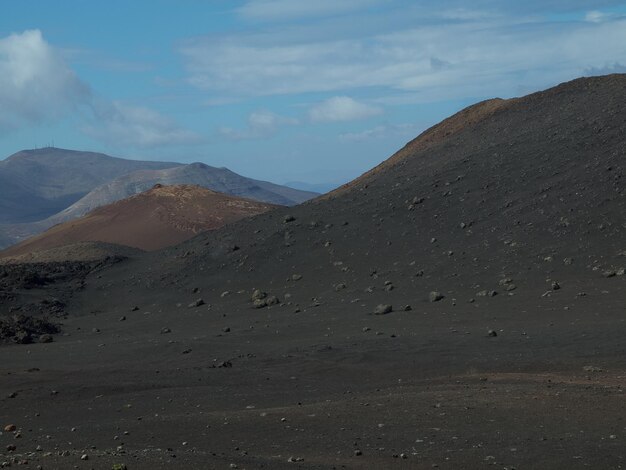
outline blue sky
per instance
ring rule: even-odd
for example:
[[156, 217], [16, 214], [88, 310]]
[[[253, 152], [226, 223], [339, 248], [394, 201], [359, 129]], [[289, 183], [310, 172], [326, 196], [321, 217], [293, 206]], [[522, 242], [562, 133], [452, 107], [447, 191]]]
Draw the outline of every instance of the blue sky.
[[469, 104], [486, 98], [519, 96], [581, 76], [626, 71], [626, 1], [538, 0], [517, 1], [467, 0], [315, 0], [170, 0], [85, 2], [77, 0], [4, 0], [0, 9], [0, 159], [22, 149], [53, 144], [58, 147], [99, 151], [122, 157], [190, 162], [199, 161], [279, 183], [294, 181], [329, 184], [345, 182], [379, 163], [424, 129]]

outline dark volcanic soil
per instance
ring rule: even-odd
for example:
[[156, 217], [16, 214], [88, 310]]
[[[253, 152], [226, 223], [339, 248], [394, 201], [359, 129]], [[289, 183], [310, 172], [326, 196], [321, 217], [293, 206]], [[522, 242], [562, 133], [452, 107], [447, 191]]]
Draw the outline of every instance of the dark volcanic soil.
[[[129, 469], [434, 468], [622, 468], [626, 457], [625, 356], [626, 248], [624, 173], [626, 166], [626, 75], [615, 75], [577, 81], [506, 103], [445, 132], [435, 132], [427, 145], [410, 145], [390, 163], [331, 196], [293, 208], [276, 210], [200, 236], [170, 250], [133, 257], [86, 276], [83, 288], [67, 299], [63, 333], [52, 343], [0, 347], [0, 420], [17, 428], [2, 435], [1, 461], [28, 460], [31, 466], [109, 469], [124, 463]], [[54, 295], [65, 283], [36, 288], [40, 295]]]

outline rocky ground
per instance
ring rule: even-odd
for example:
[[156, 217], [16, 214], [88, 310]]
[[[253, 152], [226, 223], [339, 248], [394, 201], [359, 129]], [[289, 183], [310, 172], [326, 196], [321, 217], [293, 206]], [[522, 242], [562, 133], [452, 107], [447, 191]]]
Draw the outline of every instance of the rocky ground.
[[623, 176], [626, 77], [620, 75], [577, 81], [500, 106], [468, 122], [428, 134], [428, 145], [412, 142], [400, 158], [327, 198], [249, 218], [162, 252], [137, 255], [68, 280], [27, 288], [16, 283], [1, 306], [14, 312], [30, 297], [58, 297], [64, 303], [61, 330], [53, 342], [0, 346], [0, 421], [4, 427], [0, 463], [48, 468], [141, 469], [173, 468], [310, 469], [450, 468], [623, 468], [626, 435], [625, 380], [626, 227]]

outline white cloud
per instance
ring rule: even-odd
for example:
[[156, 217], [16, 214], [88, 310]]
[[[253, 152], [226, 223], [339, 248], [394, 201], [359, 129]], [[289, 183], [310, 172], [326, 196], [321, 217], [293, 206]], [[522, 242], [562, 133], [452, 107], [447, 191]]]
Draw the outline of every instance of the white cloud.
[[19, 34], [13, 34], [0, 40], [0, 130], [15, 128], [63, 116], [80, 105], [87, 103], [90, 99], [89, 87], [78, 78], [65, 62], [59, 52], [45, 42], [39, 30], [29, 30]]
[[298, 120], [293, 118], [284, 117], [267, 111], [259, 111], [249, 114], [247, 126], [244, 130], [235, 129], [228, 127], [223, 127], [218, 130], [220, 135], [230, 140], [240, 141], [241, 140], [249, 140], [266, 138], [275, 134], [281, 126], [298, 124]]
[[194, 144], [202, 141], [202, 137], [191, 131], [179, 127], [174, 121], [151, 109], [143, 107], [130, 105], [117, 101], [112, 102], [97, 102], [93, 108], [96, 119], [94, 123], [83, 128], [84, 132], [97, 139], [112, 145], [122, 145], [136, 147], [152, 147], [168, 145]]
[[381, 3], [381, 0], [324, 0], [306, 1], [284, 0], [249, 0], [244, 5], [237, 9], [238, 13], [245, 18], [264, 21], [281, 20], [308, 17], [314, 17], [344, 13], [372, 5], [377, 3]]
[[393, 125], [380, 125], [373, 128], [358, 132], [341, 134], [339, 137], [340, 140], [348, 142], [361, 142], [376, 139], [381, 139], [391, 137], [413, 137], [421, 130], [416, 124], [395, 124]]
[[363, 119], [377, 115], [382, 114], [382, 109], [365, 104], [346, 96], [338, 96], [331, 98], [313, 106], [309, 111], [309, 116], [312, 122], [328, 122], [349, 121]]
[[361, 20], [347, 17], [309, 27], [278, 28], [262, 32], [189, 40], [180, 49], [188, 71], [188, 81], [198, 88], [215, 94], [242, 97], [250, 96], [329, 92], [339, 94], [365, 88], [376, 89], [388, 94], [390, 90], [422, 94], [423, 102], [438, 100], [510, 94], [521, 83], [533, 89], [544, 87], [579, 75], [588, 67], [601, 67], [608, 63], [626, 63], [626, 21], [622, 18], [613, 17], [601, 22], [556, 22], [542, 20], [540, 16], [527, 17], [517, 15], [460, 13], [433, 9], [430, 14], [409, 9], [402, 18], [390, 17], [383, 23], [391, 25], [385, 31], [382, 26], [358, 29], [353, 26]]
[[179, 127], [170, 119], [151, 109], [97, 99], [88, 85], [81, 80], [65, 61], [61, 52], [46, 42], [40, 30], [29, 30], [0, 39], [0, 131], [54, 121], [70, 115], [77, 115], [86, 122], [82, 131], [93, 137], [108, 143], [136, 146], [147, 146], [196, 143], [201, 139], [197, 134]]
[[589, 22], [595, 23], [599, 23], [607, 20], [611, 18], [612, 15], [610, 14], [595, 10], [593, 11], [589, 11], [585, 16], [585, 20]]

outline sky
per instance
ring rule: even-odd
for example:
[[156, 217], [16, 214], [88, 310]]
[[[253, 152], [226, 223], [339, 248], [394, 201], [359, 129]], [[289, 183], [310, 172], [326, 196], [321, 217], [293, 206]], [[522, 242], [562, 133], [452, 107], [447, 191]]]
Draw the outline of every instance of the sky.
[[278, 183], [302, 182], [324, 188], [348, 181], [384, 160], [425, 129], [474, 102], [495, 97], [507, 98], [531, 93], [578, 77], [626, 71], [626, 1], [542, 0], [314, 0], [109, 0], [95, 3], [78, 0], [2, 0], [0, 7], [0, 160], [22, 149], [47, 146], [96, 151], [120, 157], [225, 166], [241, 174]]

